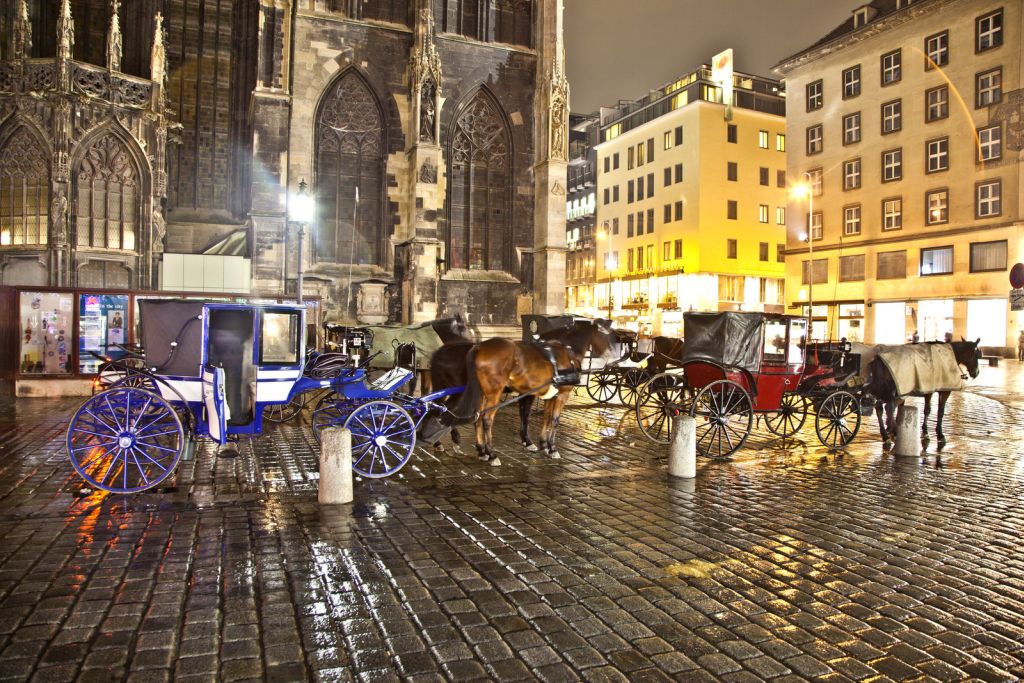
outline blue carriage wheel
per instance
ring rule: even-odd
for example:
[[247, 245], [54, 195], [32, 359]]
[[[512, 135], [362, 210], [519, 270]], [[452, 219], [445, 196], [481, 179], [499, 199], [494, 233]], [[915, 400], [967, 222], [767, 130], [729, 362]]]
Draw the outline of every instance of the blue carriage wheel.
[[376, 400], [359, 405], [347, 418], [344, 425], [351, 433], [353, 470], [362, 477], [375, 478], [390, 476], [400, 470], [411, 459], [416, 443], [415, 423], [407, 411], [397, 403], [385, 400]]
[[121, 388], [125, 387], [140, 388], [157, 393], [157, 389], [156, 382], [148, 376], [140, 373], [131, 373], [111, 383], [106, 389]]
[[331, 392], [319, 400], [312, 413], [311, 424], [314, 437], [317, 443], [321, 443], [321, 431], [328, 426], [344, 426], [345, 422], [352, 410], [351, 402], [335, 392]]
[[92, 396], [85, 401], [72, 418], [67, 431], [66, 445], [73, 467], [93, 487], [116, 493], [132, 493], [152, 488], [171, 475], [180, 460], [185, 442], [184, 430], [179, 416], [170, 404], [156, 393], [138, 387], [115, 387]]

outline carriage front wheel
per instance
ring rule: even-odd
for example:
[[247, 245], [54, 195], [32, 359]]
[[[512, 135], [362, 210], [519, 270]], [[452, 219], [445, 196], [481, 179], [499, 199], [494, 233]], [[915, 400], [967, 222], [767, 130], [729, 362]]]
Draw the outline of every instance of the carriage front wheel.
[[651, 377], [650, 373], [645, 369], [641, 368], [628, 368], [622, 375], [619, 385], [619, 395], [622, 403], [628, 407], [635, 407], [638, 399], [639, 390]]
[[808, 402], [805, 397], [792, 393], [784, 393], [782, 397], [778, 412], [764, 414], [764, 422], [768, 429], [774, 434], [781, 437], [790, 437], [796, 434], [803, 426], [807, 418]]
[[821, 443], [831, 449], [836, 449], [846, 446], [855, 436], [859, 429], [861, 422], [861, 418], [859, 402], [855, 395], [847, 391], [839, 390], [827, 396], [818, 408], [815, 423], [816, 432]]
[[179, 416], [169, 403], [156, 393], [137, 387], [116, 387], [96, 394], [85, 401], [72, 418], [67, 431], [66, 445], [73, 467], [91, 486], [115, 493], [134, 493], [154, 487], [171, 475], [181, 457], [185, 442], [184, 430]]
[[695, 418], [696, 436], [696, 449], [702, 455], [714, 458], [724, 458], [729, 456], [741, 447], [751, 433], [753, 424], [753, 411], [750, 395], [742, 386], [730, 380], [716, 380], [703, 387], [697, 394], [690, 409], [690, 415]]
[[345, 421], [344, 427], [351, 432], [351, 446], [353, 469], [359, 475], [370, 478], [380, 478], [389, 476], [399, 471], [411, 458], [416, 444], [415, 422], [406, 410], [396, 403], [384, 399], [364, 403], [355, 408]]
[[670, 444], [673, 419], [679, 415], [689, 413], [688, 389], [684, 375], [670, 373], [662, 373], [654, 377], [640, 388], [635, 411], [638, 423], [645, 436], [656, 443]]
[[290, 398], [289, 403], [268, 405], [264, 408], [263, 419], [272, 423], [283, 423], [289, 421], [299, 414], [305, 406], [308, 397], [303, 393], [298, 393]]
[[590, 374], [587, 385], [587, 392], [594, 401], [598, 403], [607, 403], [614, 397], [618, 388], [617, 384], [617, 380], [615, 372], [609, 369], [602, 369], [600, 372]]

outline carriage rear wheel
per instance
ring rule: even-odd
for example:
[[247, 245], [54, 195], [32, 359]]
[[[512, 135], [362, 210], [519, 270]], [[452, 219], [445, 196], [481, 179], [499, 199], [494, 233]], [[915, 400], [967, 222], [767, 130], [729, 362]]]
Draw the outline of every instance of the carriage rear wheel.
[[346, 399], [333, 391], [320, 398], [313, 410], [311, 424], [314, 437], [318, 444], [321, 440], [321, 430], [328, 426], [342, 426], [352, 411], [353, 405]]
[[656, 443], [669, 444], [671, 439], [672, 422], [676, 416], [689, 413], [690, 397], [684, 376], [673, 373], [663, 373], [655, 376], [640, 388], [635, 411], [638, 423], [645, 436]]
[[290, 399], [289, 403], [271, 405], [264, 408], [263, 419], [272, 423], [283, 423], [289, 421], [298, 415], [306, 405], [307, 396], [302, 393], [298, 393]]
[[73, 467], [91, 486], [115, 493], [132, 493], [152, 488], [171, 475], [181, 457], [185, 442], [185, 435], [181, 420], [172, 406], [158, 394], [139, 387], [118, 386], [96, 394], [85, 401], [72, 418], [67, 431], [66, 445]]
[[607, 368], [602, 370], [589, 376], [587, 387], [587, 392], [594, 401], [600, 403], [607, 403], [614, 397], [618, 387], [617, 386], [615, 373]]
[[650, 374], [646, 369], [638, 368], [629, 368], [621, 376], [618, 388], [620, 398], [623, 404], [631, 407], [635, 407], [637, 403], [639, 390], [650, 378]]
[[702, 455], [714, 458], [724, 458], [729, 456], [741, 447], [751, 433], [753, 424], [753, 415], [752, 402], [749, 394], [742, 386], [730, 380], [716, 380], [703, 387], [697, 394], [689, 411], [696, 421], [696, 449]]
[[415, 422], [406, 410], [398, 404], [387, 400], [378, 400], [360, 404], [347, 418], [344, 425], [351, 433], [351, 447], [353, 470], [359, 475], [370, 478], [386, 477], [399, 471], [410, 459], [414, 451], [416, 440]]
[[861, 423], [861, 418], [859, 402], [856, 396], [850, 392], [841, 390], [833, 393], [826, 397], [818, 408], [815, 423], [816, 432], [821, 443], [831, 449], [837, 449], [845, 446], [854, 438], [858, 431]]
[[778, 412], [764, 414], [764, 421], [767, 428], [774, 434], [781, 437], [789, 437], [795, 435], [803, 426], [807, 418], [808, 402], [804, 396], [792, 393], [785, 393], [782, 397]]

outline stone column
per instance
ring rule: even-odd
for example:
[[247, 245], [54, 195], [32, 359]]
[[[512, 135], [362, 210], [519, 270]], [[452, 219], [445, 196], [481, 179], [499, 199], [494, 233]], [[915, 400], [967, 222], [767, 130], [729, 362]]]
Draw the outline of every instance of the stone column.
[[566, 206], [568, 110], [569, 89], [564, 70], [563, 21], [563, 0], [541, 0], [538, 4], [537, 28], [535, 32], [538, 39], [537, 92], [535, 100], [536, 162], [534, 169], [535, 212], [534, 217], [534, 291], [533, 312], [540, 314], [561, 314], [564, 310], [566, 242]]
[[443, 205], [441, 173], [443, 159], [440, 144], [439, 118], [442, 76], [440, 60], [434, 41], [435, 32], [430, 0], [418, 0], [414, 43], [410, 60], [410, 114], [407, 134], [408, 182], [409, 194], [402, 222], [402, 242], [406, 247], [406, 258], [403, 268], [402, 297], [403, 323], [416, 323], [438, 318], [438, 295], [439, 259], [444, 258], [443, 246], [439, 238], [437, 216]]

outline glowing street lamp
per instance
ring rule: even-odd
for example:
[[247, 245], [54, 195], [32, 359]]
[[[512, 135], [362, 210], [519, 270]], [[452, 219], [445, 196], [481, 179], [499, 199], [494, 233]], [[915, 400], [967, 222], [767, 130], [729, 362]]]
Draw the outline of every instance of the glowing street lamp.
[[806, 224], [806, 236], [801, 238], [807, 240], [809, 251], [808, 284], [808, 323], [811, 334], [813, 334], [813, 290], [814, 270], [813, 247], [813, 194], [812, 177], [810, 172], [803, 172], [804, 181], [796, 184], [791, 188], [790, 193], [794, 200], [799, 201], [806, 197], [808, 204]]
[[315, 209], [315, 201], [312, 195], [308, 193], [306, 181], [302, 179], [299, 184], [297, 193], [293, 194], [289, 201], [289, 217], [292, 222], [297, 224], [298, 228], [297, 236], [298, 240], [297, 273], [297, 302], [301, 304], [303, 300], [303, 279], [304, 274], [303, 265], [303, 240], [305, 232], [305, 226], [313, 220]]

